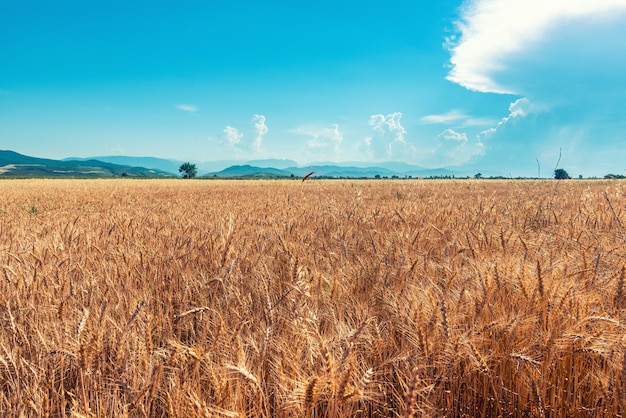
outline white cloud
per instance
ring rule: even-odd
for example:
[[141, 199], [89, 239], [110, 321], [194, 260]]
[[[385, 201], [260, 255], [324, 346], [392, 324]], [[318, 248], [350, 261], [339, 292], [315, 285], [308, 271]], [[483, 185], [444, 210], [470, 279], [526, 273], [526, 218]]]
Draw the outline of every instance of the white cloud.
[[443, 114], [435, 114], [427, 115], [421, 118], [420, 121], [427, 124], [440, 124], [457, 125], [465, 127], [476, 126], [482, 126], [489, 125], [494, 123], [493, 119], [489, 118], [475, 118], [470, 116], [458, 109], [453, 109]]
[[[621, 51], [626, 43], [626, 25], [622, 22], [626, 12], [626, 0], [470, 0], [465, 3], [457, 26], [460, 33], [460, 38], [450, 37], [448, 42], [451, 53], [451, 69], [447, 78], [469, 89], [482, 92], [528, 94], [533, 88], [532, 84], [542, 80], [527, 76], [541, 74], [558, 68], [555, 74], [574, 72], [589, 74], [601, 66], [619, 61], [623, 70], [625, 61], [617, 51]], [[590, 66], [583, 58], [587, 53], [601, 60]], [[606, 70], [617, 76], [622, 71]], [[564, 82], [557, 75], [553, 81]]]
[[333, 152], [338, 153], [340, 150], [340, 145], [343, 140], [343, 136], [339, 128], [339, 124], [333, 124], [329, 127], [317, 128], [299, 128], [292, 130], [293, 133], [301, 135], [309, 136], [310, 138], [307, 143], [307, 147], [314, 149], [332, 149]]
[[467, 115], [459, 110], [454, 109], [444, 114], [436, 114], [424, 116], [420, 120], [425, 123], [432, 124], [447, 124], [456, 122], [467, 119]]
[[254, 114], [251, 119], [251, 122], [246, 124], [242, 130], [231, 125], [227, 125], [213, 140], [219, 145], [221, 153], [225, 155], [223, 158], [228, 158], [247, 159], [265, 156], [265, 151], [263, 148], [263, 143], [264, 137], [269, 130], [265, 123], [267, 119], [262, 115]]
[[465, 133], [460, 133], [455, 131], [451, 129], [447, 129], [438, 135], [438, 138], [448, 141], [466, 142], [467, 140], [467, 134]]
[[243, 134], [239, 132], [236, 128], [230, 126], [226, 126], [223, 131], [224, 135], [226, 141], [228, 145], [234, 146], [240, 143], [243, 136]]
[[532, 113], [539, 113], [545, 110], [542, 106], [536, 105], [526, 98], [520, 98], [509, 104], [509, 112], [508, 116], [504, 117], [498, 122], [496, 126], [483, 131], [479, 135], [479, 137], [491, 136], [496, 133], [496, 131], [504, 125], [508, 124], [512, 120], [518, 118], [523, 118]]
[[[401, 121], [402, 113], [400, 112], [396, 112], [389, 115], [382, 120], [387, 126], [387, 130], [393, 133], [396, 141], [404, 142], [404, 137], [406, 133], [405, 128], [401, 125]], [[376, 115], [377, 117], [381, 117], [383, 115]]]
[[370, 116], [369, 125], [373, 128], [374, 134], [365, 138], [363, 142], [367, 153], [370, 158], [382, 158], [390, 160], [395, 159], [405, 161], [411, 159], [415, 153], [415, 148], [405, 140], [406, 130], [401, 124], [402, 112], [396, 112], [388, 115], [377, 114]]
[[224, 158], [237, 158], [235, 159], [247, 158], [248, 154], [243, 146], [242, 140], [244, 136], [237, 128], [228, 125], [223, 130], [219, 138], [219, 143], [222, 152], [226, 154]]
[[523, 117], [527, 115], [532, 112], [532, 105], [527, 98], [522, 98], [513, 102], [509, 105], [510, 117]]
[[259, 151], [261, 150], [264, 135], [268, 133], [269, 129], [266, 125], [266, 119], [264, 115], [255, 114], [252, 119], [254, 123], [255, 135], [253, 145], [254, 150]]
[[194, 113], [198, 111], [198, 110], [197, 106], [189, 104], [177, 104], [176, 107], [177, 108], [184, 111]]
[[385, 116], [381, 114], [372, 115], [370, 118], [369, 125], [378, 133], [384, 135], [389, 133], [393, 135], [394, 140], [404, 142], [404, 136], [406, 133], [405, 129], [401, 123], [402, 112], [396, 112]]
[[[621, 168], [624, 139], [619, 133], [626, 129], [626, 107], [622, 106], [626, 91], [626, 37], [626, 0], [464, 0], [457, 26], [458, 34], [447, 39], [451, 56], [448, 80], [478, 92], [511, 93], [517, 96], [502, 113], [506, 115], [478, 134], [476, 138], [484, 143], [485, 158], [480, 161], [494, 167], [506, 165], [507, 169], [533, 175], [535, 159], [571, 147], [562, 165], [572, 164], [577, 154], [591, 172], [609, 154], [613, 164]], [[447, 124], [458, 128], [462, 121]]]
[[373, 127], [374, 130], [380, 133], [384, 133], [384, 128], [385, 116], [381, 114], [371, 115], [369, 122], [369, 125]]
[[436, 136], [433, 147], [429, 149], [425, 149], [421, 151], [421, 156], [427, 164], [434, 167], [455, 166], [468, 163], [472, 161], [477, 157], [484, 155], [485, 151], [484, 144], [479, 140], [469, 142], [467, 133], [456, 131], [448, 128]]

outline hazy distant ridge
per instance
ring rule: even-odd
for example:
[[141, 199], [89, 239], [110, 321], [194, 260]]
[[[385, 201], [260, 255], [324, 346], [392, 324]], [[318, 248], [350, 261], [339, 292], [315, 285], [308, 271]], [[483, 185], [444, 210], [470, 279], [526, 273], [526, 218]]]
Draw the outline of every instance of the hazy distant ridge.
[[[234, 178], [256, 178], [301, 177], [314, 170], [316, 177], [357, 178], [391, 177], [396, 176], [401, 178], [414, 177], [472, 176], [477, 172], [474, 168], [463, 167], [430, 169], [402, 162], [345, 162], [341, 163], [327, 162], [319, 162], [302, 166], [293, 160], [283, 159], [266, 159], [249, 161], [223, 160], [207, 162], [193, 162], [198, 167], [198, 176], [203, 177]], [[12, 151], [0, 151], [0, 176], [9, 177], [55, 177], [59, 176], [74, 177], [179, 177], [178, 169], [184, 161], [146, 156], [142, 157], [126, 156], [105, 156], [85, 158], [66, 158], [62, 160], [45, 159], [23, 155]], [[484, 176], [502, 174], [482, 171]]]
[[[340, 163], [322, 162], [301, 166], [295, 161], [287, 159], [262, 159], [245, 161], [229, 160], [221, 160], [209, 162], [194, 162], [198, 169], [198, 176], [219, 177], [288, 177], [292, 175], [300, 177], [314, 170], [316, 176], [333, 177], [373, 177], [377, 176], [386, 177], [396, 176], [401, 177], [421, 177], [462, 175], [459, 172], [444, 168], [430, 169], [401, 162], [382, 162], [378, 163], [358, 162], [346, 162]], [[178, 169], [184, 161], [151, 157], [113, 156], [101, 156], [88, 158], [128, 166], [151, 168], [166, 171], [178, 175]], [[69, 158], [65, 160], [81, 160], [83, 159]]]
[[407, 171], [399, 171], [377, 166], [366, 166], [362, 167], [352, 166], [326, 165], [291, 166], [281, 170], [271, 167], [262, 167], [247, 164], [243, 165], [235, 165], [214, 173], [208, 173], [207, 176], [220, 177], [291, 177], [292, 175], [296, 177], [302, 177], [314, 170], [316, 177], [347, 178], [373, 178], [377, 176], [384, 177], [424, 177], [447, 176], [457, 175], [454, 171], [443, 169], [426, 169], [415, 166]]

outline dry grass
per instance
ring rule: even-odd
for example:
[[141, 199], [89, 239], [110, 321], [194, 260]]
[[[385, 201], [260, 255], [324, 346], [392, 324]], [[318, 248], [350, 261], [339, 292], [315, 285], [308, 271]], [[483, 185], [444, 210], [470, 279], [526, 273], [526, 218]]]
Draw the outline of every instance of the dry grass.
[[526, 416], [577, 417], [623, 416], [626, 410], [626, 385], [624, 268], [626, 261], [625, 201], [621, 182], [395, 181], [289, 182], [14, 180], [0, 182], [0, 409], [0, 416], [149, 417], [293, 417]]

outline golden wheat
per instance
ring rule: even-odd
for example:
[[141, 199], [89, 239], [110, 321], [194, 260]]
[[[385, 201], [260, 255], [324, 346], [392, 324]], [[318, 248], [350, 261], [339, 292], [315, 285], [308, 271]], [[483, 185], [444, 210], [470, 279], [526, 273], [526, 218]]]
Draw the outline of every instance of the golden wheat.
[[8, 180], [0, 182], [0, 320], [5, 331], [0, 336], [0, 415], [9, 417], [36, 416], [140, 417], [217, 416], [395, 417], [404, 416], [538, 416], [620, 416], [626, 414], [625, 265], [623, 184], [618, 181], [577, 181], [565, 182], [464, 180], [450, 181], [306, 181], [54, 180]]

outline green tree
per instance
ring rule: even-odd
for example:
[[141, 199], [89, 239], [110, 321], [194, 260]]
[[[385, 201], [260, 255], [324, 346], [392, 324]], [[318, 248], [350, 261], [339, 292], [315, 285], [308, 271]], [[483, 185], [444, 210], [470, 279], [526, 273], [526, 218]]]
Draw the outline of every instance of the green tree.
[[179, 171], [182, 174], [183, 178], [187, 179], [194, 178], [197, 174], [197, 170], [196, 165], [188, 162], [185, 162], [180, 166]]
[[562, 169], [555, 169], [554, 172], [554, 178], [559, 180], [566, 179], [571, 179], [570, 175], [568, 174], [566, 170]]

